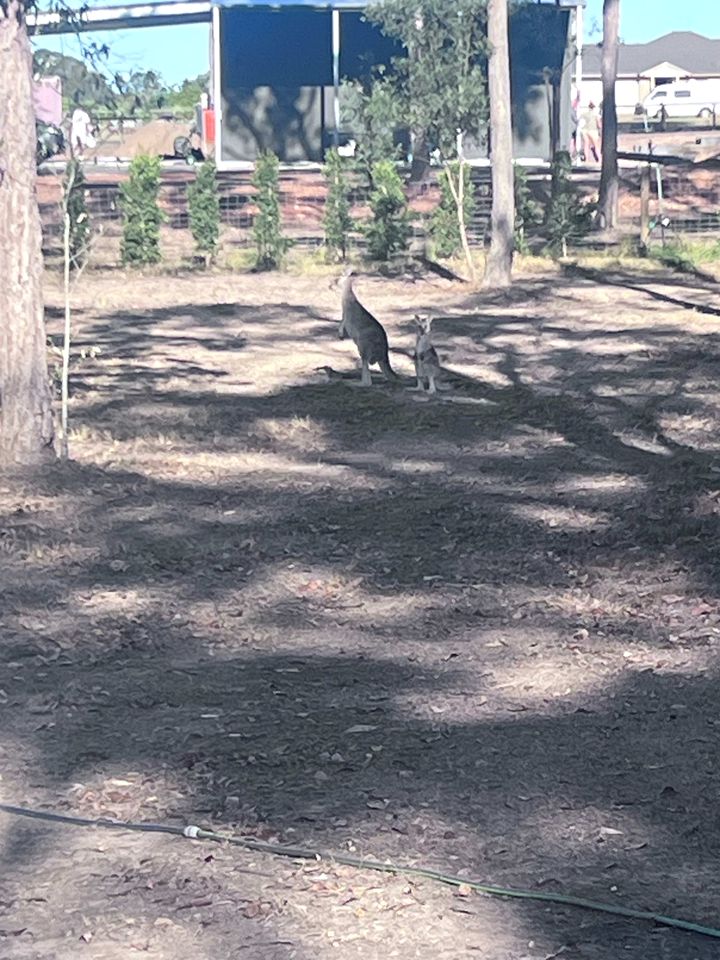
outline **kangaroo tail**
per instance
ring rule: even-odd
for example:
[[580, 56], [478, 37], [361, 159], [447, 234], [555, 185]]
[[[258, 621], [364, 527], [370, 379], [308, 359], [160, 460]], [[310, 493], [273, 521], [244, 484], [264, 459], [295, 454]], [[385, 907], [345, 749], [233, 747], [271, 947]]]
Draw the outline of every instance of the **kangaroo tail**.
[[390, 365], [388, 356], [386, 355], [384, 359], [379, 362], [380, 368], [387, 381], [398, 381], [400, 378]]

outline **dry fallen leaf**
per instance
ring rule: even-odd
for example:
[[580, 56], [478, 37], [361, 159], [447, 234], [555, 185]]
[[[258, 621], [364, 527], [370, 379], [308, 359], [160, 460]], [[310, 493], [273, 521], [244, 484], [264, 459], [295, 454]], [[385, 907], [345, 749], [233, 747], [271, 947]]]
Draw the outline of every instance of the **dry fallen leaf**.
[[272, 904], [268, 901], [255, 900], [250, 902], [243, 908], [242, 912], [245, 917], [249, 919], [254, 919], [260, 917], [268, 916], [272, 910]]

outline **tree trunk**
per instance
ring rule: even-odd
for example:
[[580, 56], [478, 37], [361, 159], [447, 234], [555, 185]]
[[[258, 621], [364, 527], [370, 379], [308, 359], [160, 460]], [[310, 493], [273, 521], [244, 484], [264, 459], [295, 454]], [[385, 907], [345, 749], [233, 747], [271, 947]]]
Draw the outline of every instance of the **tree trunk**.
[[557, 70], [553, 72], [551, 80], [552, 98], [552, 123], [551, 130], [552, 136], [551, 149], [554, 158], [560, 148], [561, 140], [561, 73]]
[[508, 34], [508, 0], [488, 0], [488, 36], [490, 51], [488, 66], [488, 85], [489, 89], [492, 187], [491, 242], [485, 268], [484, 285], [490, 287], [506, 287], [510, 285], [514, 242], [515, 205], [514, 200], [514, 172], [512, 154], [512, 134]]
[[47, 362], [42, 285], [43, 266], [41, 228], [36, 192], [35, 122], [32, 94], [32, 55], [24, 18], [25, 10], [23, 0], [8, 0], [0, 6], [0, 457], [1, 466], [36, 465], [53, 458], [54, 429]]
[[430, 172], [430, 165], [429, 150], [425, 131], [414, 131], [412, 138], [412, 160], [410, 174], [410, 183], [420, 183], [428, 179]]
[[72, 259], [71, 242], [71, 215], [69, 207], [69, 200], [74, 183], [74, 175], [77, 168], [73, 165], [73, 178], [65, 187], [65, 194], [62, 206], [63, 236], [63, 256], [64, 260], [63, 281], [64, 316], [64, 326], [62, 356], [61, 385], [60, 433], [59, 440], [59, 456], [66, 461], [69, 457], [68, 419], [69, 415], [69, 378], [70, 352], [72, 329], [72, 320], [70, 296], [70, 275]]
[[617, 118], [615, 92], [618, 63], [620, 0], [604, 0], [603, 11], [603, 37], [601, 66], [603, 91], [601, 145], [602, 162], [599, 195], [599, 206], [598, 227], [612, 232], [617, 228], [618, 218]]

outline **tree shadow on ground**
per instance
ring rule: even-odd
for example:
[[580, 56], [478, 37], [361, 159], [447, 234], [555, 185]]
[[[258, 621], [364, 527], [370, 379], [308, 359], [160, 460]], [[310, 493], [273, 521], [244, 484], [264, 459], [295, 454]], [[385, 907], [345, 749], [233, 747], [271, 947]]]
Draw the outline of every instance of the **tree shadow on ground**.
[[641, 293], [651, 298], [672, 306], [695, 311], [710, 316], [720, 316], [720, 309], [710, 304], [696, 301], [689, 301], [654, 288], [670, 285], [674, 288], [683, 286], [693, 290], [695, 294], [710, 294], [716, 298], [720, 289], [720, 285], [711, 278], [700, 273], [688, 279], [676, 275], [662, 276], [649, 275], [640, 279], [635, 275], [629, 272], [614, 268], [599, 270], [570, 266], [565, 268], [565, 275], [578, 277]]
[[[183, 786], [180, 794], [164, 793], [158, 805], [170, 823], [211, 822], [254, 835], [341, 849], [350, 836], [363, 854], [406, 860], [408, 848], [437, 869], [459, 863], [467, 874], [497, 883], [543, 890], [551, 886], [598, 899], [621, 899], [642, 908], [712, 920], [716, 849], [714, 733], [697, 722], [713, 699], [715, 677], [663, 676], [647, 670], [629, 671], [625, 679], [596, 689], [588, 676], [586, 689], [571, 697], [535, 698], [531, 678], [538, 664], [532, 649], [514, 652], [513, 670], [523, 656], [528, 678], [521, 698], [498, 703], [498, 688], [458, 657], [432, 673], [391, 651], [329, 657], [310, 651], [271, 655], [249, 647], [242, 656], [212, 657], [196, 631], [175, 643], [186, 631], [171, 621], [144, 624], [146, 631], [173, 639], [163, 659], [154, 659], [161, 651], [120, 649], [89, 665], [65, 654], [32, 685], [36, 706], [52, 700], [52, 724], [41, 727], [27, 743], [46, 799], [57, 786], [79, 782], [88, 788], [76, 796], [80, 809], [98, 799], [113, 811], [158, 789], [158, 769]], [[571, 910], [505, 903], [509, 949], [529, 930], [542, 942], [574, 944], [582, 957], [630, 955], [714, 957], [716, 948], [700, 939]], [[27, 738], [25, 720], [13, 701], [2, 708], [4, 731]], [[22, 840], [2, 851], [7, 871], [37, 853]], [[124, 790], [106, 786], [108, 776], [123, 777], [134, 771]], [[185, 889], [190, 898], [203, 891], [202, 876]], [[106, 893], [117, 896], [117, 884], [103, 882]], [[214, 911], [221, 930], [230, 920]], [[444, 893], [424, 892], [445, 905]], [[482, 919], [483, 903], [470, 912]], [[689, 880], [693, 899], [681, 891]], [[158, 902], [173, 902], [170, 891]]]
[[[438, 321], [441, 337], [473, 345], [477, 377], [458, 370], [441, 400], [417, 400], [403, 390], [308, 382], [259, 395], [209, 390], [159, 382], [150, 405], [135, 396], [130, 365], [118, 372], [114, 396], [82, 396], [75, 414], [85, 427], [113, 439], [103, 463], [74, 464], [36, 481], [1, 515], [4, 596], [3, 775], [23, 800], [138, 819], [202, 820], [255, 835], [414, 861], [516, 887], [553, 888], [711, 922], [717, 894], [716, 855], [717, 650], [719, 633], [716, 452], [696, 441], [689, 418], [707, 415], [718, 359], [716, 334], [684, 334], [671, 326], [579, 331], [560, 321], [544, 292], [527, 316], [453, 314]], [[489, 959], [524, 956], [532, 938], [544, 957], [563, 948], [584, 959], [715, 957], [713, 942], [604, 917], [531, 904], [470, 902], [458, 921], [451, 895], [424, 887], [410, 911], [405, 956], [431, 928], [442, 938], [434, 956], [476, 941]], [[199, 868], [183, 889], [195, 903], [217, 882], [234, 906], [211, 908], [218, 937], [230, 931], [241, 884], [226, 862]], [[266, 922], [281, 940], [292, 927], [308, 955], [324, 955], [312, 940], [313, 926], [274, 906]], [[154, 356], [165, 316], [126, 336], [129, 361]], [[40, 841], [34, 849], [12, 842], [2, 853], [9, 874], [45, 857]], [[323, 894], [292, 876], [289, 897], [312, 912]], [[262, 346], [282, 351], [295, 335], [278, 321]], [[125, 889], [115, 874], [103, 876], [101, 902]], [[321, 900], [333, 922], [349, 924], [335, 900]], [[360, 956], [361, 945], [345, 944], [343, 956]], [[251, 321], [239, 359], [255, 340]]]

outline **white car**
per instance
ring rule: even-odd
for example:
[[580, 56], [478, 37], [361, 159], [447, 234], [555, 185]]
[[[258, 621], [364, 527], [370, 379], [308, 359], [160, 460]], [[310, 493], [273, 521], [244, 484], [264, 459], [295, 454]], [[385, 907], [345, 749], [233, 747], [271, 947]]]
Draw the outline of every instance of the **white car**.
[[666, 118], [710, 117], [715, 110], [716, 116], [720, 116], [720, 84], [714, 81], [697, 81], [693, 83], [682, 82], [660, 85], [645, 98], [642, 105], [649, 119], [661, 119], [664, 110]]

